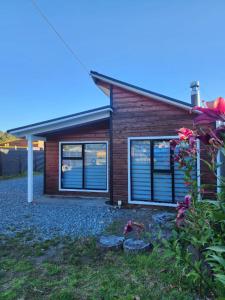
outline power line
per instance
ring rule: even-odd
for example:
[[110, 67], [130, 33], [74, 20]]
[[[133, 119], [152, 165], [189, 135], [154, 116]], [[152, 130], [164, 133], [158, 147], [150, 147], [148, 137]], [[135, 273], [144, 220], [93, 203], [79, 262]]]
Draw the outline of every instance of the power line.
[[40, 15], [49, 26], [54, 32], [58, 37], [67, 49], [72, 55], [76, 61], [80, 64], [85, 71], [86, 72], [89, 74], [89, 69], [87, 67], [81, 60], [70, 46], [65, 40], [61, 34], [60, 34], [49, 20], [48, 18], [43, 12], [37, 4], [35, 0], [31, 0], [32, 3], [34, 7]]

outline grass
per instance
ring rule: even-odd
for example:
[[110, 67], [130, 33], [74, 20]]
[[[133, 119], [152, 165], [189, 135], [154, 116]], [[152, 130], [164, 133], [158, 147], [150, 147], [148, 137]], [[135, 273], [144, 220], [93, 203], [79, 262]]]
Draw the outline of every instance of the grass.
[[139, 255], [126, 255], [122, 251], [116, 252], [105, 252], [99, 249], [94, 238], [79, 239], [75, 240], [69, 238], [59, 238], [33, 244], [30, 240], [30, 231], [29, 234], [19, 234], [13, 237], [0, 236], [0, 300], [27, 299], [38, 299], [66, 300], [79, 299], [104, 300], [115, 299], [126, 300], [139, 299], [143, 300], [172, 299], [184, 300], [195, 299], [192, 293], [186, 284], [185, 278], [182, 278], [180, 270], [174, 267], [173, 262], [167, 260], [163, 257], [160, 249], [156, 248], [152, 253]]

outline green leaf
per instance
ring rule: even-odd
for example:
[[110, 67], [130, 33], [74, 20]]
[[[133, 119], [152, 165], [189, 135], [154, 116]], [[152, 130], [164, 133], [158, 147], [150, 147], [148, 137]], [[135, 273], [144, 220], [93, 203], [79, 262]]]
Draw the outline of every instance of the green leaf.
[[225, 284], [225, 275], [221, 274], [216, 274], [215, 276], [224, 286]]
[[222, 258], [222, 257], [215, 255], [211, 255], [209, 260], [212, 261], [216, 261], [217, 262], [225, 268], [225, 259]]
[[217, 211], [219, 212], [214, 212], [214, 217], [217, 222], [220, 222], [225, 220], [225, 213], [221, 211]]
[[190, 272], [186, 274], [188, 275], [185, 275], [189, 278], [193, 278], [192, 279], [195, 283], [200, 277], [200, 276], [197, 272], [193, 271]]
[[220, 203], [216, 200], [208, 199], [204, 199], [204, 203], [203, 204], [207, 203], [208, 204], [218, 207], [219, 207]]
[[224, 253], [225, 251], [225, 246], [211, 246], [213, 247], [208, 247], [207, 249], [217, 252]]

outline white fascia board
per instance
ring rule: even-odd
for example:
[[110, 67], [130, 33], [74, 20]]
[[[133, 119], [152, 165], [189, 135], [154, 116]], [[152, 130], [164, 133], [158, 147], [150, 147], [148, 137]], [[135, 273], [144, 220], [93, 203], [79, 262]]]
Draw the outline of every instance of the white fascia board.
[[93, 74], [91, 76], [102, 81], [122, 88], [141, 95], [145, 96], [149, 98], [154, 98], [152, 99], [158, 100], [165, 103], [171, 104], [171, 105], [179, 107], [189, 111], [192, 109], [190, 106], [177, 102], [172, 101], [164, 97], [158, 96], [154, 94], [148, 93], [144, 91], [142, 91], [133, 87], [128, 86], [103, 77]]
[[102, 110], [93, 112], [85, 113], [81, 115], [69, 117], [67, 118], [54, 121], [50, 121], [43, 124], [35, 125], [29, 127], [18, 129], [9, 132], [12, 134], [19, 137], [22, 137], [30, 135], [35, 135], [47, 132], [63, 129], [70, 127], [87, 123], [103, 119], [110, 117], [110, 113], [111, 109], [107, 108]]
[[33, 141], [44, 141], [45, 143], [46, 139], [45, 137], [44, 137], [32, 135], [27, 135], [24, 137], [28, 140], [30, 137], [32, 140]]

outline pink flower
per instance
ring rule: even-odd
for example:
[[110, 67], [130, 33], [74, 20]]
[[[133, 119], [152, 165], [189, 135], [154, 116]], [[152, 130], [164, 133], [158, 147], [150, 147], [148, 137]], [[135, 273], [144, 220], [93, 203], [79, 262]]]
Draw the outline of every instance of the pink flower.
[[225, 99], [221, 97], [219, 97], [213, 101], [205, 102], [206, 107], [215, 111], [219, 112], [221, 114], [225, 114]]
[[186, 195], [185, 198], [184, 202], [187, 208], [189, 208], [191, 204], [191, 195]]
[[184, 201], [179, 203], [178, 204], [177, 208], [178, 212], [176, 218], [176, 223], [178, 227], [185, 221], [185, 215], [186, 211], [190, 208], [191, 202], [191, 195], [186, 195]]
[[182, 141], [189, 140], [192, 136], [193, 138], [194, 134], [193, 131], [187, 128], [183, 128], [185, 127], [181, 128], [178, 130], [179, 139]]
[[221, 97], [219, 97], [213, 101], [208, 102], [204, 102], [206, 107], [201, 107], [197, 106], [192, 109], [195, 110], [202, 112], [202, 114], [201, 114], [195, 118], [194, 122], [199, 125], [200, 124], [207, 124], [212, 123], [216, 121], [225, 121], [225, 99]]
[[125, 226], [124, 229], [124, 235], [125, 235], [133, 230], [132, 222], [130, 219]]
[[125, 225], [124, 230], [124, 235], [125, 235], [130, 232], [133, 231], [135, 231], [138, 237], [139, 237], [140, 233], [145, 230], [145, 228], [144, 224], [136, 222], [134, 222], [130, 220], [129, 220], [127, 224]]

